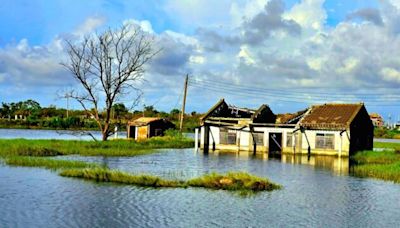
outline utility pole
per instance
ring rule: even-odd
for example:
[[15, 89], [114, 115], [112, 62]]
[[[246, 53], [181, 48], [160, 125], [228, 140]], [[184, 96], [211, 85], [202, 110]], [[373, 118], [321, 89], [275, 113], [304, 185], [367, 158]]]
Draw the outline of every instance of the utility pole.
[[67, 97], [67, 106], [66, 115], [68, 119], [69, 117], [69, 94]]
[[181, 115], [180, 120], [180, 132], [182, 132], [183, 128], [183, 122], [185, 111], [186, 99], [187, 95], [188, 79], [188, 73], [185, 78], [184, 89], [184, 93], [182, 107]]

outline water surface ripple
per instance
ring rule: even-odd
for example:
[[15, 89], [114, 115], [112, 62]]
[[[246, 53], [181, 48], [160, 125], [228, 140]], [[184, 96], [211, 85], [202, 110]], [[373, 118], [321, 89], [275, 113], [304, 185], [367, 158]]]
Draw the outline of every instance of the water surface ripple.
[[[303, 165], [230, 154], [212, 154], [205, 156], [190, 149], [182, 150], [164, 150], [159, 153], [139, 157], [111, 158], [71, 156], [58, 158], [90, 161], [105, 164], [111, 168], [115, 168], [134, 173], [146, 172], [170, 178], [187, 179], [214, 171], [223, 172], [231, 170], [240, 170], [266, 177], [284, 186], [284, 190], [262, 193], [247, 197], [242, 197], [228, 192], [200, 189], [155, 189], [93, 182], [61, 177], [54, 172], [35, 168], [17, 168], [0, 165], [0, 227], [217, 227], [397, 227], [400, 222], [400, 204], [398, 200], [400, 193], [400, 185], [376, 180], [356, 178], [313, 165]], [[328, 167], [334, 167], [328, 161], [320, 162], [314, 164], [323, 164]]]

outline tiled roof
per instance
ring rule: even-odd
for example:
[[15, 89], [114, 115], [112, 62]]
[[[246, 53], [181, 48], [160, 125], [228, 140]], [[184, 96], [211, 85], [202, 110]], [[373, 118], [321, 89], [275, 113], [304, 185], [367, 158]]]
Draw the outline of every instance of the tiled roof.
[[300, 118], [308, 109], [303, 110], [295, 113], [293, 113], [277, 114], [276, 123], [281, 124], [290, 124], [297, 123]]
[[300, 125], [304, 127], [319, 128], [341, 128], [348, 127], [354, 118], [363, 106], [363, 103], [357, 104], [328, 104], [312, 106], [308, 113], [304, 117], [301, 121]]

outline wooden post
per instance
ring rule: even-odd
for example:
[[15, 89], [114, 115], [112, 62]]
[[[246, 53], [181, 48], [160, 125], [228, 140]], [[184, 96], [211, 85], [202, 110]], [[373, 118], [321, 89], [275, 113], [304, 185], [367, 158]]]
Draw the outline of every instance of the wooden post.
[[209, 138], [210, 130], [210, 126], [205, 124], [204, 127], [204, 153], [206, 153], [206, 155], [209, 151]]
[[195, 128], [195, 149], [197, 152], [198, 148], [198, 137], [199, 129], [197, 128]]
[[69, 96], [67, 96], [67, 108], [66, 113], [68, 119], [69, 117]]
[[185, 111], [186, 99], [187, 95], [188, 79], [188, 75], [186, 75], [184, 87], [184, 93], [182, 107], [180, 122], [180, 132], [182, 132], [183, 126], [183, 122]]

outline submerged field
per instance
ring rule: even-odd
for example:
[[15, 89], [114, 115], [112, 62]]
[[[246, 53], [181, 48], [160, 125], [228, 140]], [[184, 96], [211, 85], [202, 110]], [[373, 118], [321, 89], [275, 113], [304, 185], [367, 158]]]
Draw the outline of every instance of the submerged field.
[[194, 146], [194, 142], [193, 139], [182, 137], [173, 137], [168, 136], [164, 137], [156, 137], [146, 140], [138, 142], [131, 140], [112, 140], [104, 142], [63, 140], [37, 140], [15, 139], [0, 139], [0, 156], [46, 156], [69, 155], [75, 154], [83, 156], [133, 156], [154, 153], [154, 149], [167, 148], [189, 148]]
[[400, 143], [390, 143], [376, 142], [373, 147], [380, 148], [384, 148], [384, 151], [363, 151], [356, 154], [351, 158], [353, 163], [355, 164], [353, 168], [353, 175], [361, 177], [367, 177], [385, 180], [392, 181], [396, 183], [400, 183]]
[[68, 155], [97, 156], [135, 156], [149, 154], [156, 152], [154, 149], [165, 148], [189, 148], [194, 146], [193, 140], [188, 138], [177, 136], [169, 136], [165, 137], [157, 137], [139, 142], [123, 140], [116, 140], [104, 142], [82, 141], [54, 140], [26, 140], [22, 139], [0, 140], [0, 155], [3, 159], [5, 164], [10, 166], [35, 167], [57, 170], [61, 176], [79, 178], [101, 182], [110, 182], [114, 183], [158, 188], [163, 187], [183, 188], [192, 187], [197, 187], [244, 192], [272, 191], [281, 187], [271, 182], [267, 179], [240, 172], [233, 172], [225, 174], [218, 174], [214, 173], [206, 175], [193, 179], [187, 181], [162, 179], [161, 177], [145, 174], [133, 174], [102, 167], [96, 164], [79, 161], [62, 160], [51, 158], [55, 156]]

